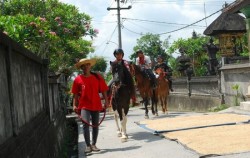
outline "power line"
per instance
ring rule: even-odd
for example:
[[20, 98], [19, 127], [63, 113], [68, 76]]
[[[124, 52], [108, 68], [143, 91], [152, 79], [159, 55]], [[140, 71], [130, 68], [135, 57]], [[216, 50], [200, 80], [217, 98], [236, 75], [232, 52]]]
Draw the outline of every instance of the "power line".
[[[100, 47], [105, 43], [103, 42], [107, 43], [105, 42], [110, 41], [114, 34], [117, 28], [117, 24], [113, 31], [109, 39], [108, 37], [107, 40], [103, 41], [101, 45], [98, 47]], [[106, 44], [102, 52], [105, 52], [107, 46]]]
[[[202, 21], [214, 15], [215, 14], [216, 14], [221, 11], [223, 10], [223, 8], [213, 13], [208, 16], [207, 16], [204, 18], [193, 23], [181, 28], [168, 32], [158, 34], [161, 35], [171, 33], [181, 30], [193, 25]], [[230, 4], [228, 5], [230, 5], [234, 3], [234, 2]]]
[[216, 14], [221, 11], [223, 10], [221, 9], [217, 11], [204, 18], [193, 23], [178, 29], [171, 31], [163, 33], [158, 34], [161, 35], [175, 32], [186, 28], [194, 25], [195, 24], [196, 24], [212, 16], [215, 14]]
[[[148, 20], [138, 19], [128, 18], [121, 18], [127, 20], [141, 21], [147, 22], [158, 23], [166, 24], [175, 25], [189, 25], [187, 24], [173, 23], [167, 22], [158, 21]], [[192, 25], [195, 26], [201, 27], [205, 27], [207, 26], [196, 25]]]

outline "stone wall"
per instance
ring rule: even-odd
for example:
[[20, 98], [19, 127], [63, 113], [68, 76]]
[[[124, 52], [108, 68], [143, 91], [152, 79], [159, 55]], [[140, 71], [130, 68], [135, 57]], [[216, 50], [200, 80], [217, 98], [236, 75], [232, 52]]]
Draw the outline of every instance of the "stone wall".
[[[220, 69], [221, 73], [221, 92], [224, 96], [224, 100], [225, 104], [232, 106], [236, 106], [238, 104], [239, 106], [239, 102], [246, 100], [246, 95], [248, 92], [248, 87], [250, 84], [250, 63], [247, 63], [243, 64], [231, 64], [225, 65]], [[234, 86], [237, 85], [239, 86], [238, 93], [238, 97], [237, 94], [237, 90], [233, 89], [233, 85]], [[236, 96], [238, 101], [236, 103]]]
[[207, 76], [205, 77], [192, 77], [190, 81], [188, 81], [186, 77], [175, 79], [173, 81], [173, 86], [174, 92], [171, 92], [171, 93], [168, 99], [168, 106], [169, 110], [174, 111], [192, 111], [201, 112], [208, 111], [210, 108], [215, 107], [221, 104], [221, 97], [219, 85], [219, 81], [217, 76]]
[[65, 128], [65, 112], [60, 99], [61, 97], [59, 92], [60, 88], [60, 83], [56, 81], [48, 83], [48, 61], [41, 59], [31, 52], [24, 48], [19, 46], [19, 45], [3, 33], [0, 33], [0, 88], [1, 86], [0, 95], [0, 158], [24, 158], [31, 157], [42, 158], [59, 157], [59, 153], [62, 148], [63, 137]]

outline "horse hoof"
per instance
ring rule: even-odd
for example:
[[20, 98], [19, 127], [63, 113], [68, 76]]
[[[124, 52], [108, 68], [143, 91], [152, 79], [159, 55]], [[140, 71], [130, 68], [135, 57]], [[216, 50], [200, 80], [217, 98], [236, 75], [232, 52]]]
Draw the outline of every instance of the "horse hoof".
[[144, 118], [146, 119], [149, 119], [149, 116], [147, 115], [146, 114]]
[[122, 137], [122, 135], [119, 131], [117, 134], [118, 137]]
[[124, 143], [122, 142], [127, 142], [127, 138], [121, 138], [121, 142]]
[[126, 135], [122, 135], [121, 139], [128, 139], [128, 136]]

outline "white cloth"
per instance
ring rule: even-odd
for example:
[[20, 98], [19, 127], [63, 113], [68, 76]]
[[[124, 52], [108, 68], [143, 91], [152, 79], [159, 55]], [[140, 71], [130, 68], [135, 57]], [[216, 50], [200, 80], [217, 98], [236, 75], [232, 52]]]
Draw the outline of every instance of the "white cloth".
[[149, 56], [144, 55], [144, 64], [143, 65], [139, 63], [139, 57], [136, 58], [136, 65], [138, 65], [142, 68], [147, 69], [151, 69], [151, 61]]

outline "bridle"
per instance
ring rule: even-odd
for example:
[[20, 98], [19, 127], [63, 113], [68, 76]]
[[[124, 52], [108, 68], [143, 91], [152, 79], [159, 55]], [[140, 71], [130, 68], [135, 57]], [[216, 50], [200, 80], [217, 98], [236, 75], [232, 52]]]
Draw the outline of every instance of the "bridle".
[[[114, 82], [111, 87], [112, 87], [111, 90], [112, 88], [111, 95], [110, 104], [112, 107], [112, 101], [114, 97], [115, 98], [116, 93], [115, 95], [115, 93], [121, 86], [121, 84], [116, 85]], [[115, 104], [116, 105], [117, 105], [117, 101], [118, 100], [114, 99]]]
[[156, 71], [158, 75], [159, 73], [159, 77], [157, 78], [161, 79], [164, 79], [167, 74], [168, 73], [164, 72], [165, 71], [161, 68], [157, 68]]

